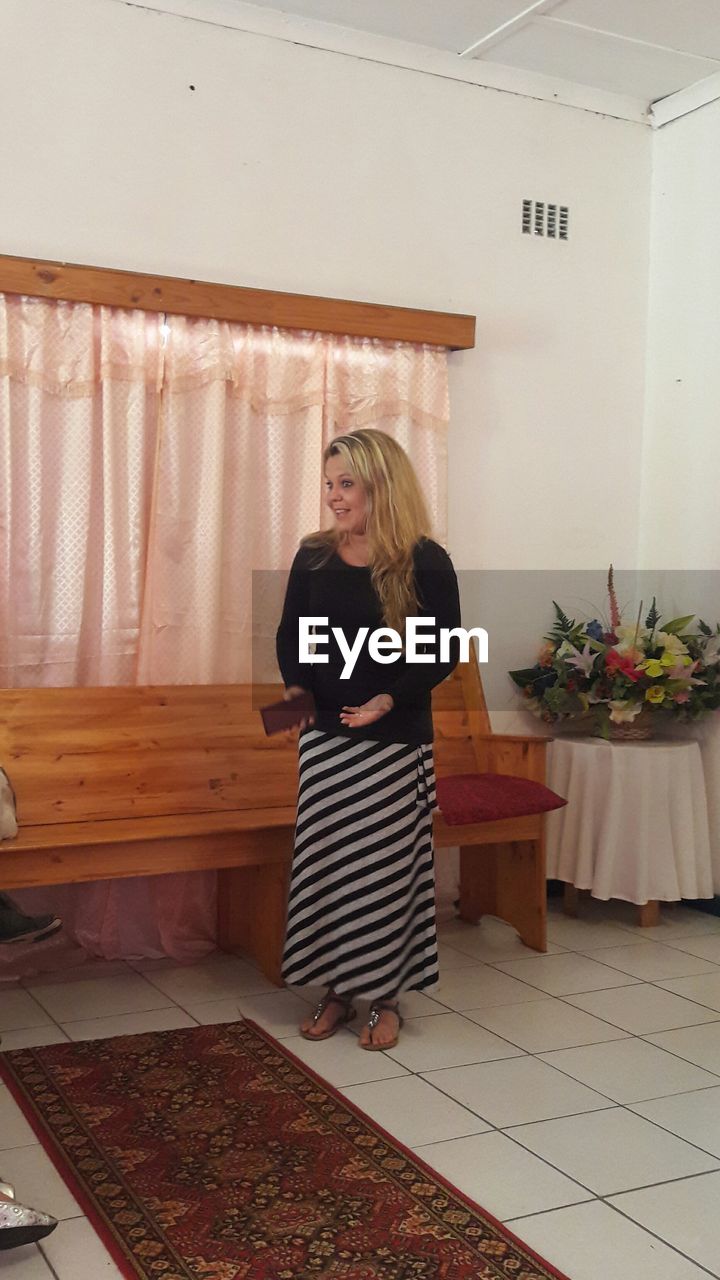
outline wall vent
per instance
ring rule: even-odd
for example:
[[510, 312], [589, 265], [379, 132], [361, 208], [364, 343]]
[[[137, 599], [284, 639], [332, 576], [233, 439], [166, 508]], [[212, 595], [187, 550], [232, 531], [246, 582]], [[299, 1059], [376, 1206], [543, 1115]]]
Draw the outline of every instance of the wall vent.
[[561, 205], [528, 199], [524, 199], [522, 203], [522, 219], [521, 228], [523, 234], [563, 240], [567, 241], [569, 237], [569, 207]]

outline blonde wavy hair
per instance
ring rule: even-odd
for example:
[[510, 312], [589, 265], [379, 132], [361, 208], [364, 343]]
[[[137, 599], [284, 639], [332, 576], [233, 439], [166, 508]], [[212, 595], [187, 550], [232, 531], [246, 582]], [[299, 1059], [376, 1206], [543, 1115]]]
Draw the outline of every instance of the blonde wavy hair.
[[[367, 532], [372, 584], [380, 601], [385, 625], [403, 633], [406, 618], [417, 613], [418, 603], [414, 581], [413, 549], [420, 539], [431, 536], [431, 522], [415, 471], [406, 452], [393, 438], [380, 430], [368, 428], [342, 435], [332, 440], [323, 452], [323, 468], [330, 456], [341, 456], [351, 475], [362, 485], [367, 501]], [[302, 540], [304, 545], [318, 548], [320, 554], [317, 565], [324, 564], [336, 548], [348, 538], [342, 530], [318, 530]]]

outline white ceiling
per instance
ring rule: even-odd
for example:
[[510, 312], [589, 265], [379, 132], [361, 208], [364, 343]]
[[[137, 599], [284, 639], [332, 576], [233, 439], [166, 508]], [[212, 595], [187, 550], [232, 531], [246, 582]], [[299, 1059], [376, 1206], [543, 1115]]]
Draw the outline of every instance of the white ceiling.
[[[426, 70], [503, 88], [503, 73], [509, 90], [561, 101], [659, 124], [720, 95], [720, 0], [251, 0], [125, 0], [202, 19], [270, 33], [352, 52], [352, 38], [366, 42], [358, 54]], [[663, 106], [649, 110], [663, 99]]]

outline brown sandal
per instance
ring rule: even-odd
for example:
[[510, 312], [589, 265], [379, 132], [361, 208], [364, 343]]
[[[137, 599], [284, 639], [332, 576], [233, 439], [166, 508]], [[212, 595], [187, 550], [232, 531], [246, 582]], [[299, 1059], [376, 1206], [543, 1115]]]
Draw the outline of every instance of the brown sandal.
[[356, 1011], [351, 1002], [351, 997], [343, 997], [334, 993], [328, 992], [317, 1005], [313, 1015], [313, 1025], [317, 1024], [325, 1011], [330, 1004], [336, 1004], [341, 1007], [342, 1011], [330, 1028], [320, 1033], [313, 1033], [310, 1029], [304, 1030], [300, 1027], [300, 1033], [306, 1040], [319, 1041], [332, 1037], [339, 1029], [352, 1021], [356, 1016]]
[[370, 1051], [382, 1051], [390, 1049], [397, 1045], [400, 1031], [405, 1023], [399, 1011], [399, 1005], [397, 1001], [377, 1000], [371, 1006], [367, 1026], [371, 1034], [379, 1024], [381, 1011], [389, 1011], [396, 1015], [398, 1022], [398, 1033], [394, 1039], [384, 1044], [374, 1044], [371, 1039], [368, 1043], [360, 1043], [361, 1048]]

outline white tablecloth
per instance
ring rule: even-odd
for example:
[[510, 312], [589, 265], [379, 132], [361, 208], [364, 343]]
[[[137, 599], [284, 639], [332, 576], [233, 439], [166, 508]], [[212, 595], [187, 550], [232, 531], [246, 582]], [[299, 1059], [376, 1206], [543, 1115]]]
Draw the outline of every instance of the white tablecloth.
[[602, 900], [617, 898], [639, 904], [654, 900], [672, 901], [714, 896], [706, 795], [700, 746], [697, 741], [655, 740], [636, 742], [608, 742], [598, 738], [559, 738], [549, 746], [547, 785], [569, 800], [566, 808], [548, 814], [548, 877], [566, 881]]
[[708, 807], [708, 814], [714, 889], [716, 894], [720, 894], [720, 713], [716, 712], [705, 721], [695, 727], [694, 731], [698, 738], [703, 759]]

